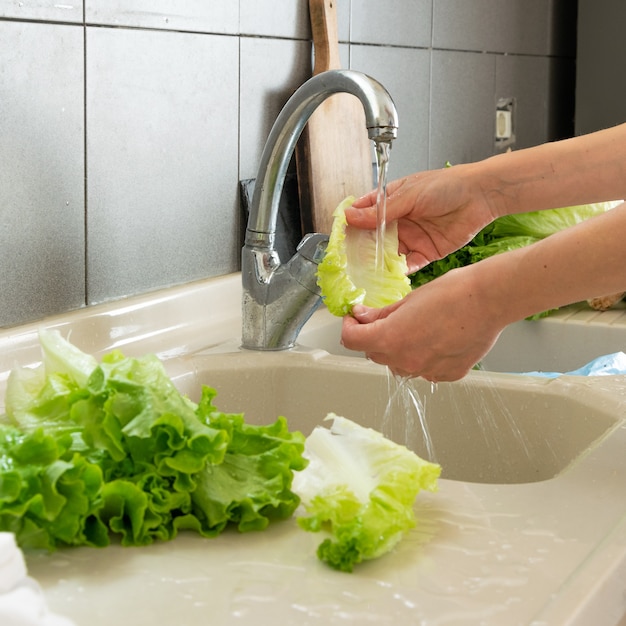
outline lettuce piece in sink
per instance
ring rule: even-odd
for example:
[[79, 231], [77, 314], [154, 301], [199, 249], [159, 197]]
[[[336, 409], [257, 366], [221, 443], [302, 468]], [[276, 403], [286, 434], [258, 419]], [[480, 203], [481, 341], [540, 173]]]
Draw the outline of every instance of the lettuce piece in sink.
[[300, 501], [290, 489], [293, 469], [303, 468], [304, 435], [289, 432], [283, 419], [270, 426], [247, 425], [241, 415], [221, 413], [212, 404], [216, 391], [206, 387], [199, 405], [179, 393], [162, 364], [153, 354], [133, 359], [113, 350], [99, 363], [62, 338], [56, 331], [41, 331], [40, 336], [44, 362], [36, 369], [15, 368], [9, 378], [6, 396], [7, 419], [0, 423], [0, 529], [14, 532], [21, 547], [53, 548], [59, 545], [108, 545], [111, 535], [117, 535], [123, 545], [143, 545], [173, 538], [180, 529], [193, 529], [205, 536], [214, 536], [232, 522], [242, 531], [263, 528], [271, 519], [290, 516]]
[[397, 222], [386, 224], [382, 258], [383, 268], [377, 268], [377, 237], [375, 231], [360, 229], [348, 226], [344, 210], [353, 203], [355, 198], [350, 196], [340, 203], [333, 213], [334, 218], [329, 241], [324, 258], [318, 267], [318, 285], [327, 308], [333, 315], [344, 316], [350, 313], [353, 306], [358, 303], [377, 308], [391, 304], [399, 300], [411, 291], [411, 286], [405, 256], [398, 252]]
[[377, 431], [363, 427], [345, 418], [331, 413], [325, 418], [333, 422], [330, 429], [317, 427], [306, 440], [305, 456], [309, 461], [308, 466], [294, 477], [293, 489], [301, 498], [301, 507], [296, 513], [299, 525], [309, 531], [328, 530], [329, 536], [318, 546], [318, 557], [335, 569], [350, 572], [356, 564], [364, 560], [376, 558], [390, 551], [416, 523], [413, 507], [416, 496], [423, 489], [435, 491], [441, 470], [440, 466], [422, 459], [406, 448], [387, 439]]

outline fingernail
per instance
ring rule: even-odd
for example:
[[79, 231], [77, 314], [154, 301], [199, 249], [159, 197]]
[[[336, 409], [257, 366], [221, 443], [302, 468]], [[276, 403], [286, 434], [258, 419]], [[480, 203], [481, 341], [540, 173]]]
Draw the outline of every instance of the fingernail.
[[357, 318], [362, 317], [367, 314], [367, 308], [362, 305], [357, 304], [353, 306], [352, 311], [352, 315]]

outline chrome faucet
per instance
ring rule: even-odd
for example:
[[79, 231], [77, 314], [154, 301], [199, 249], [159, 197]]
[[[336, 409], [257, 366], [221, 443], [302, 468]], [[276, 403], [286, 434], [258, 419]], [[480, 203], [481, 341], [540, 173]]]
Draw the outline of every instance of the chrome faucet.
[[311, 115], [322, 102], [334, 93], [345, 92], [358, 97], [364, 107], [368, 137], [376, 142], [390, 142], [396, 137], [398, 124], [396, 108], [389, 94], [380, 83], [361, 73], [349, 70], [331, 70], [317, 75], [305, 82], [290, 98], [275, 121], [262, 154], [249, 214], [242, 256], [242, 280], [243, 286], [242, 309], [242, 348], [259, 350], [281, 350], [293, 347], [301, 328], [321, 302], [316, 276], [317, 267], [325, 252], [328, 236], [320, 233], [307, 234], [300, 243], [294, 256], [282, 265], [275, 249], [275, 237], [279, 203], [288, 166], [300, 134]]

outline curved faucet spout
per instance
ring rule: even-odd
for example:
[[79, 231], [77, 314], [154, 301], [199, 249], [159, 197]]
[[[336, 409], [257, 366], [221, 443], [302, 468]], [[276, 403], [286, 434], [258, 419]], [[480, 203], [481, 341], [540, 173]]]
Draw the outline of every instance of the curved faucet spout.
[[275, 232], [279, 203], [286, 172], [297, 141], [308, 120], [317, 107], [331, 95], [341, 92], [349, 93], [359, 98], [364, 108], [368, 135], [374, 141], [392, 141], [397, 135], [398, 119], [395, 106], [389, 94], [380, 83], [362, 73], [348, 70], [331, 70], [317, 75], [305, 82], [293, 95], [286, 104], [275, 121], [262, 154], [248, 221], [247, 241], [255, 246], [259, 240], [266, 242]]
[[242, 346], [249, 349], [266, 350], [278, 350], [292, 347], [302, 326], [321, 302], [315, 278], [316, 268], [324, 253], [327, 236], [318, 234], [305, 237], [294, 257], [282, 266], [275, 250], [275, 237], [279, 203], [288, 166], [303, 128], [314, 111], [325, 99], [338, 92], [349, 93], [359, 98], [364, 108], [368, 135], [374, 142], [390, 142], [396, 137], [398, 122], [396, 108], [389, 94], [380, 83], [362, 73], [348, 70], [332, 70], [317, 75], [307, 81], [293, 94], [275, 121], [263, 151], [251, 204], [242, 255], [243, 307], [243, 329]]

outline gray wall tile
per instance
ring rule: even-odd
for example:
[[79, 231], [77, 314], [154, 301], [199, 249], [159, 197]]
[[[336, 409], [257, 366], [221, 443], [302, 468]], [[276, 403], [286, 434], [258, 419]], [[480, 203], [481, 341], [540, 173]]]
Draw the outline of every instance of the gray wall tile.
[[[84, 305], [86, 284], [89, 304], [239, 269], [241, 223], [237, 180], [256, 177], [261, 149], [279, 111], [293, 91], [310, 76], [312, 60], [308, 0], [184, 0], [85, 0], [85, 30], [82, 1], [58, 4], [42, 0], [0, 0], [0, 210], [7, 228], [0, 235], [0, 270], [5, 296], [0, 302], [0, 326], [16, 323]], [[517, 148], [573, 133], [576, 4], [574, 0], [387, 0], [336, 0], [342, 65], [372, 74], [388, 88], [400, 111], [400, 132], [391, 155], [391, 178], [430, 166], [480, 159], [494, 153], [495, 100], [500, 94], [518, 101]], [[89, 49], [86, 57], [82, 48], [85, 31]]]
[[497, 55], [496, 60], [496, 99], [513, 97], [516, 101], [515, 126], [516, 141], [512, 149], [519, 149], [567, 137], [573, 134], [575, 78], [575, 63], [573, 59], [562, 57], [540, 57], [509, 55]]
[[87, 34], [88, 300], [96, 302], [235, 270], [238, 266], [239, 218], [237, 199], [237, 90], [238, 40], [230, 37], [118, 29], [89, 28]]
[[349, 42], [351, 38], [350, 34], [351, 30], [351, 0], [335, 0], [336, 5], [338, 38], [340, 42]]
[[431, 128], [429, 166], [434, 168], [443, 167], [448, 160], [454, 163], [471, 162], [490, 156], [494, 152], [495, 96], [495, 55], [485, 54], [434, 50], [432, 60], [432, 75], [430, 128]]
[[0, 21], [0, 138], [0, 252], [0, 325], [4, 326], [80, 307], [85, 303], [84, 276], [84, 173], [83, 146], [83, 33], [80, 27]]
[[548, 135], [548, 118], [550, 67], [550, 59], [546, 57], [539, 57], [508, 55], [497, 55], [496, 60], [496, 98], [515, 98], [515, 118], [514, 123], [515, 143], [511, 148], [518, 149], [542, 143], [550, 139]]
[[82, 22], [83, 18], [83, 0], [68, 0], [61, 3], [55, 0], [0, 0], [0, 17], [68, 22]]
[[550, 0], [462, 0], [434, 0], [433, 5], [433, 45], [438, 48], [474, 51], [481, 51], [549, 55], [551, 39]]
[[339, 43], [339, 49], [340, 65], [342, 69], [351, 69], [351, 52], [352, 46], [346, 43]]
[[240, 129], [239, 162], [241, 179], [256, 178], [258, 165], [263, 147], [276, 117], [290, 96], [311, 74], [311, 47], [309, 42], [258, 38], [246, 38], [241, 40], [240, 79], [240, 104], [239, 119]]
[[[397, 178], [428, 167], [429, 125], [430, 59], [431, 54], [429, 50], [389, 47], [351, 45], [352, 55], [351, 68], [368, 74], [382, 83], [392, 97], [398, 111], [399, 124], [398, 137], [393, 143], [389, 164], [389, 178]], [[390, 67], [394, 68], [394, 72], [389, 72]]]
[[548, 136], [550, 140], [564, 139], [572, 136], [575, 132], [576, 71], [576, 59], [554, 57], [549, 59], [550, 71], [550, 77], [547, 87], [549, 94], [548, 119]]
[[578, 134], [591, 132], [626, 122], [626, 88], [623, 78], [626, 72], [626, 53], [623, 42], [624, 25], [626, 21], [626, 4], [621, 0], [580, 0], [579, 5], [580, 16], [576, 87], [576, 130]]
[[308, 4], [308, 0], [239, 0], [240, 10], [240, 34], [247, 35], [281, 37], [305, 39], [309, 39], [311, 35]]
[[98, 24], [180, 30], [196, 32], [223, 33], [238, 33], [239, 7], [237, 2], [223, 2], [219, 0], [187, 0], [180, 2], [173, 0], [85, 0], [85, 19], [88, 24]]
[[353, 0], [352, 5], [351, 43], [362, 43], [424, 47], [429, 47], [431, 43], [432, 9], [432, 0], [385, 0], [384, 5], [378, 0]]

